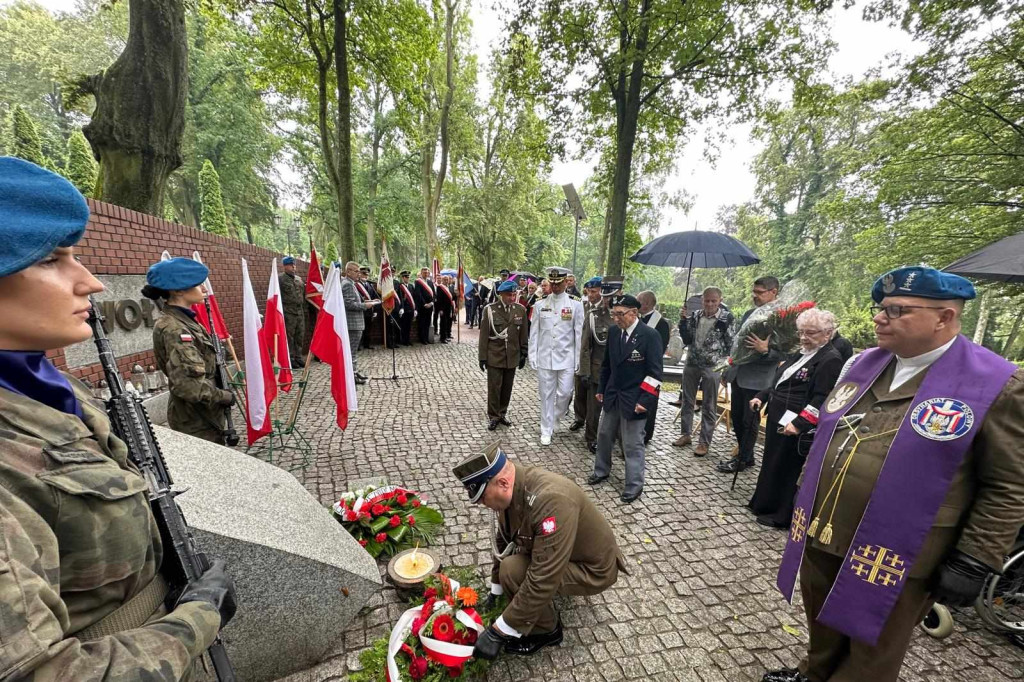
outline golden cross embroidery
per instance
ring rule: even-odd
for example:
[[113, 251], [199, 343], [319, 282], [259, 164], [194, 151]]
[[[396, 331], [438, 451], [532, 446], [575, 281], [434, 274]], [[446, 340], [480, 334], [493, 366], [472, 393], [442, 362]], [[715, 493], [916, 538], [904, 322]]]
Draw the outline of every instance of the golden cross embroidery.
[[863, 580], [872, 584], [888, 587], [898, 584], [903, 578], [905, 573], [904, 562], [899, 555], [894, 553], [889, 548], [867, 545], [858, 547], [851, 558], [851, 569]]
[[791, 539], [795, 542], [802, 542], [805, 534], [807, 519], [806, 514], [803, 508], [797, 508], [794, 512], [791, 525]]

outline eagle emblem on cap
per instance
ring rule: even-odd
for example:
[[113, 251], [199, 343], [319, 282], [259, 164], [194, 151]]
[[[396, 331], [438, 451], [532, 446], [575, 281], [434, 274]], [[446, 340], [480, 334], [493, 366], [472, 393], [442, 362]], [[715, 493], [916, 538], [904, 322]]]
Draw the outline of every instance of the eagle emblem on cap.
[[882, 291], [886, 294], [890, 294], [894, 292], [896, 288], [894, 278], [892, 274], [886, 274], [882, 279]]

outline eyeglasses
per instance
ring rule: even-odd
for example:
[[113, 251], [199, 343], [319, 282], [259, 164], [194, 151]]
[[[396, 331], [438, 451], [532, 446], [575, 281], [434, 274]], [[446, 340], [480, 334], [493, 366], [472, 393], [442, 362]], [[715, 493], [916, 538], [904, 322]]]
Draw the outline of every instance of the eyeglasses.
[[624, 317], [631, 313], [635, 312], [635, 309], [631, 309], [621, 312], [611, 311], [610, 314], [611, 317], [616, 318]]
[[760, 296], [768, 292], [768, 290], [760, 289], [753, 289], [752, 292], [755, 295]]
[[869, 307], [873, 317], [884, 311], [888, 319], [896, 319], [900, 318], [905, 310], [916, 309], [926, 309], [943, 310], [947, 307], [939, 306], [920, 306], [908, 305], [891, 304], [883, 306], [878, 305]]
[[798, 337], [807, 337], [814, 336], [818, 334], [822, 333], [826, 330], [817, 329], [812, 330], [797, 330]]

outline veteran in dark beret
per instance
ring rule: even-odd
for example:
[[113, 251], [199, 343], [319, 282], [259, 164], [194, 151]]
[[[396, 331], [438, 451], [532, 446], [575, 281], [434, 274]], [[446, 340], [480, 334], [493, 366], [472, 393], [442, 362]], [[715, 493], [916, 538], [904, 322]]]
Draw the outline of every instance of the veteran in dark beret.
[[798, 574], [809, 629], [809, 651], [798, 667], [765, 673], [764, 682], [854, 682], [896, 682], [913, 630], [934, 601], [956, 607], [973, 603], [990, 572], [998, 571], [1024, 520], [1024, 371], [960, 334], [965, 301], [975, 298], [974, 287], [964, 278], [925, 267], [905, 267], [880, 276], [872, 290], [875, 330], [878, 346], [848, 360], [837, 383], [818, 411], [816, 435], [805, 463], [777, 586], [791, 600]]
[[0, 157], [0, 512], [3, 543], [0, 576], [0, 677], [6, 680], [113, 682], [187, 679], [194, 664], [234, 613], [234, 587], [219, 561], [166, 606], [167, 584], [159, 574], [164, 547], [150, 508], [147, 483], [127, 461], [127, 446], [114, 434], [105, 409], [80, 381], [54, 368], [45, 352], [90, 340], [90, 298], [104, 287], [75, 257], [74, 248], [83, 235], [90, 215], [86, 200], [67, 180], [24, 160]]
[[497, 595], [507, 594], [510, 600], [500, 617], [478, 638], [473, 656], [488, 659], [495, 659], [502, 650], [519, 655], [530, 655], [547, 646], [560, 644], [563, 637], [561, 621], [552, 604], [555, 594], [588, 596], [601, 593], [616, 582], [620, 570], [629, 573], [610, 525], [583, 490], [569, 479], [537, 467], [529, 467], [511, 462], [496, 441], [480, 455], [471, 456], [454, 467], [453, 472], [466, 488], [471, 502], [481, 504], [496, 512], [497, 531], [494, 535], [491, 592], [484, 609], [490, 608]]

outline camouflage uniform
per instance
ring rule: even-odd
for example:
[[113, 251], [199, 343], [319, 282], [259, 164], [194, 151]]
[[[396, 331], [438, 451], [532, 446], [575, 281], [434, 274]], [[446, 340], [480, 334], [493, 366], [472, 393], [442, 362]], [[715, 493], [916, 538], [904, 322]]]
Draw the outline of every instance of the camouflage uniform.
[[182, 309], [175, 306], [165, 306], [163, 313], [154, 326], [154, 349], [157, 365], [168, 377], [170, 396], [167, 413], [169, 426], [174, 430], [224, 445], [223, 433], [226, 423], [224, 408], [231, 402], [232, 392], [216, 387], [216, 355], [211, 337], [202, 326]]
[[279, 278], [283, 309], [288, 339], [289, 353], [294, 367], [299, 367], [304, 363], [305, 351], [304, 347], [306, 314], [305, 283], [299, 276], [282, 273]]
[[82, 408], [83, 420], [23, 396], [0, 388], [0, 529], [3, 544], [0, 553], [0, 680], [103, 682], [171, 681], [187, 678], [194, 661], [208, 648], [220, 627], [220, 615], [212, 603], [188, 602], [168, 613], [161, 607], [142, 626], [84, 642], [75, 634], [102, 619], [137, 594], [153, 580], [164, 556], [159, 532], [150, 509], [146, 483], [128, 459], [125, 444], [111, 433], [109, 419], [82, 384], [72, 378], [71, 383]]

